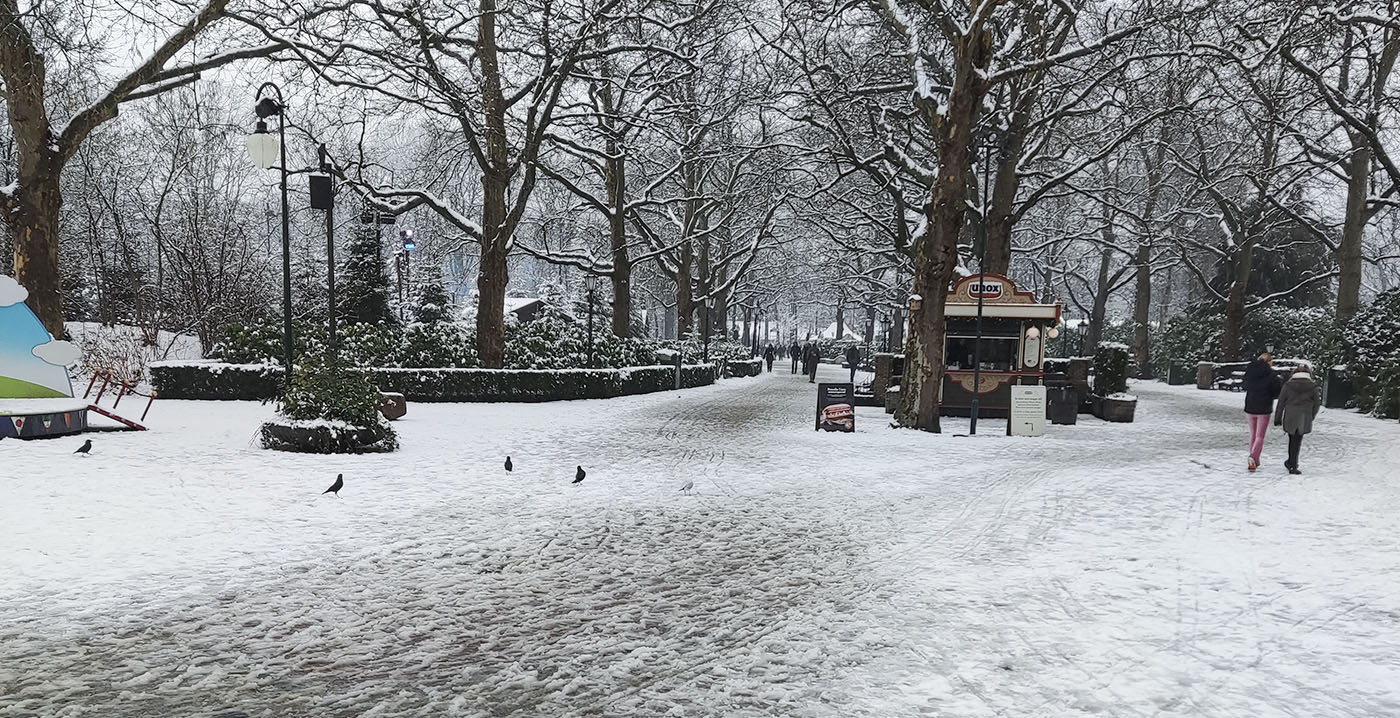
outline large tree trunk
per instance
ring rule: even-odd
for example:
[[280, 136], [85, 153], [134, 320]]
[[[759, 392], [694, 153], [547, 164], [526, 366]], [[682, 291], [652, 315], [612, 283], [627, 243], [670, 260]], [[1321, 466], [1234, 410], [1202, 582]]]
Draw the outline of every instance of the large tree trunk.
[[676, 277], [676, 337], [683, 340], [691, 336], [694, 330], [695, 305], [690, 264], [688, 258], [680, 264]]
[[986, 272], [1008, 276], [1012, 254], [1012, 231], [1014, 227], [1014, 204], [1019, 185], [1019, 179], [1016, 169], [1024, 144], [1024, 131], [1016, 131], [1006, 140], [998, 154], [993, 190], [988, 213], [986, 260]]
[[1106, 245], [1099, 250], [1101, 254], [1092, 306], [1090, 314], [1088, 332], [1088, 350], [1091, 354], [1097, 351], [1098, 344], [1102, 341], [1104, 326], [1106, 319], [1106, 308], [1110, 293], [1110, 273], [1112, 256], [1107, 246], [1112, 246], [1112, 236], [1111, 231], [1106, 223], [1103, 233]]
[[1340, 324], [1345, 324], [1359, 311], [1362, 273], [1362, 255], [1364, 231], [1369, 219], [1366, 202], [1370, 187], [1370, 167], [1372, 154], [1362, 137], [1353, 137], [1352, 152], [1347, 163], [1347, 193], [1343, 229], [1336, 255], [1339, 270], [1336, 321]]
[[1150, 352], [1150, 337], [1149, 330], [1151, 303], [1151, 246], [1145, 242], [1141, 242], [1137, 250], [1135, 260], [1134, 347], [1134, 351], [1137, 361], [1137, 378], [1148, 379], [1154, 375]]
[[482, 168], [483, 204], [482, 220], [481, 259], [477, 283], [479, 300], [476, 322], [478, 355], [481, 366], [487, 368], [501, 368], [504, 363], [504, 300], [509, 278], [507, 261], [509, 253], [508, 218], [508, 194], [510, 187], [509, 154], [506, 139], [505, 115], [506, 109], [497, 54], [495, 30], [496, 0], [480, 0], [480, 38], [477, 49], [481, 65], [487, 167]]
[[956, 72], [945, 113], [925, 117], [937, 139], [938, 173], [928, 201], [922, 208], [926, 226], [913, 245], [914, 272], [913, 293], [921, 296], [921, 308], [912, 314], [910, 335], [905, 346], [904, 374], [896, 418], [902, 426], [937, 432], [940, 428], [938, 406], [945, 369], [946, 307], [947, 292], [959, 260], [957, 246], [965, 220], [972, 130], [988, 90], [986, 69], [990, 63], [992, 37], [983, 29], [970, 33], [964, 46], [957, 48]]
[[56, 171], [52, 176], [31, 178], [29, 184], [22, 184], [18, 192], [9, 200], [5, 220], [14, 245], [15, 280], [30, 292], [26, 303], [55, 338], [63, 338], [65, 334], [62, 300], [62, 282], [59, 260], [59, 222], [62, 200]]
[[613, 292], [612, 305], [613, 310], [612, 333], [619, 337], [630, 337], [632, 333], [631, 316], [632, 312], [630, 291], [632, 274], [632, 264], [628, 251], [625, 221], [623, 192], [620, 187], [624, 170], [622, 160], [610, 161], [609, 194], [613, 205], [610, 217], [610, 238], [613, 268], [611, 278]]
[[1239, 361], [1242, 357], [1242, 333], [1246, 310], [1247, 291], [1252, 268], [1253, 241], [1246, 244], [1237, 255], [1225, 309], [1225, 320], [1221, 343], [1222, 353], [1226, 361]]

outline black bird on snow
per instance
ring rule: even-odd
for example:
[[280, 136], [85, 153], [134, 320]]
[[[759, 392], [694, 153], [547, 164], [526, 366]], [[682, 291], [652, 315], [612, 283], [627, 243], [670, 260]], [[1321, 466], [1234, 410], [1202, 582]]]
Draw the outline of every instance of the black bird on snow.
[[75, 451], [74, 454], [79, 454], [88, 455], [92, 447], [92, 443], [91, 439], [87, 439], [82, 446]]
[[508, 455], [505, 460], [504, 467], [507, 472], [513, 472], [513, 464], [510, 456]]
[[338, 499], [338, 491], [342, 489], [344, 484], [343, 479], [343, 474], [338, 474], [336, 481], [322, 494], [329, 493], [333, 493]]
[[581, 465], [577, 467], [576, 477], [572, 483], [575, 484], [581, 483], [585, 478], [587, 474]]

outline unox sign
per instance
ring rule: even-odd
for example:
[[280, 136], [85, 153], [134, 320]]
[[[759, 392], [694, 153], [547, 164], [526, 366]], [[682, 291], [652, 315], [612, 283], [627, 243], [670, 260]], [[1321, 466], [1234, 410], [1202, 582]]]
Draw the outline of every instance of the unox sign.
[[980, 298], [989, 300], [1003, 298], [1005, 291], [1005, 285], [1002, 281], [991, 278], [978, 279], [974, 278], [968, 285], [969, 295], [973, 298]]

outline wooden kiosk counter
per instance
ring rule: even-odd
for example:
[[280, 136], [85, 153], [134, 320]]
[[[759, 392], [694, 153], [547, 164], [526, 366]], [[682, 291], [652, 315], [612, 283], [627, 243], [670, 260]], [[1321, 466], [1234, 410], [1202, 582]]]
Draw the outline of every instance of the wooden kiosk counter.
[[[945, 350], [946, 370], [940, 400], [941, 414], [956, 416], [969, 416], [974, 393], [980, 397], [979, 415], [986, 417], [1006, 417], [1009, 413], [1011, 386], [1018, 384], [1041, 384], [1044, 379], [1045, 344], [1049, 330], [1060, 323], [1061, 304], [1039, 304], [1030, 292], [1021, 292], [1008, 277], [988, 274], [970, 276], [959, 280], [948, 294], [945, 313], [947, 328]], [[981, 372], [974, 386], [974, 355], [979, 295], [982, 301]]]

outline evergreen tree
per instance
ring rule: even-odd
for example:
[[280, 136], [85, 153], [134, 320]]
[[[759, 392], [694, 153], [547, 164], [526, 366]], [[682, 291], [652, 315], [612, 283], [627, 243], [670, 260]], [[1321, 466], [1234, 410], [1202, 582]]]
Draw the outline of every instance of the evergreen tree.
[[441, 267], [437, 263], [429, 262], [419, 270], [420, 276], [414, 301], [413, 312], [415, 321], [425, 324], [437, 324], [452, 321], [452, 301], [446, 291]]
[[381, 244], [374, 225], [357, 225], [346, 248], [346, 258], [339, 275], [337, 285], [337, 301], [341, 320], [346, 324], [361, 323], [373, 324], [380, 322], [392, 325], [396, 323], [390, 305], [390, 285]]

